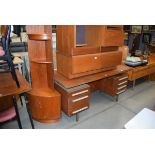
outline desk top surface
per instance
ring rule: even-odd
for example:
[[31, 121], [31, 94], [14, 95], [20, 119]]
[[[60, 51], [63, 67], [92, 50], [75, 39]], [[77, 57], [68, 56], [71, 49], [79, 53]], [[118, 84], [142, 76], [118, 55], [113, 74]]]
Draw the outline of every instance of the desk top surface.
[[0, 97], [2, 97], [12, 95], [17, 95], [22, 93], [27, 92], [31, 90], [31, 88], [29, 84], [23, 77], [19, 72], [20, 71], [16, 70], [16, 75], [17, 73], [18, 80], [20, 84], [20, 88], [17, 87], [15, 82], [12, 78], [12, 76], [10, 72], [0, 73]]
[[126, 72], [126, 71], [130, 70], [130, 67], [123, 65], [118, 65], [116, 69], [105, 71], [102, 72], [89, 75], [80, 77], [79, 78], [69, 79], [63, 76], [56, 71], [55, 72], [55, 77], [54, 75], [55, 81], [56, 81], [61, 85], [67, 88], [70, 88], [83, 84], [95, 81], [105, 78], [116, 75], [122, 73]]

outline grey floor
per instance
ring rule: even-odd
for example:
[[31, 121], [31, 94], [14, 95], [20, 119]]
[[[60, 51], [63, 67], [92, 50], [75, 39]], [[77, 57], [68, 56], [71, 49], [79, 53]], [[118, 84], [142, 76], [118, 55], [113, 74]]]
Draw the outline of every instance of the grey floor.
[[[137, 84], [134, 90], [131, 89], [131, 86], [129, 86], [128, 90], [124, 93], [119, 96], [119, 101], [115, 102], [112, 97], [109, 96], [100, 91], [96, 91], [91, 94], [91, 99], [90, 108], [87, 110], [80, 113], [80, 118], [79, 122], [76, 122], [76, 120], [75, 116], [71, 117], [72, 118], [68, 117], [63, 113], [62, 112], [62, 117], [60, 121], [58, 123], [52, 124], [45, 124], [34, 121], [35, 127], [37, 129], [120, 129], [124, 128], [124, 125], [140, 111], [144, 108], [155, 109], [155, 82], [149, 82], [145, 80], [141, 79], [143, 80], [138, 80]], [[22, 124], [24, 129], [29, 129], [31, 128], [27, 113], [26, 112], [26, 108], [19, 105], [20, 113]], [[18, 129], [18, 126], [16, 120], [14, 120], [9, 122], [2, 125], [1, 128], [6, 129]]]

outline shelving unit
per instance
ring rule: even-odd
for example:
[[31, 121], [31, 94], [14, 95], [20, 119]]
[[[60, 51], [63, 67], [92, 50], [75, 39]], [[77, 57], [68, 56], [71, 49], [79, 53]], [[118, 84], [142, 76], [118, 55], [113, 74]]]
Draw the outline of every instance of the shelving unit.
[[70, 79], [75, 78], [100, 72], [111, 69], [115, 69], [117, 65], [121, 64], [121, 62], [122, 52], [118, 50], [118, 47], [123, 45], [123, 26], [119, 26], [107, 25], [108, 26], [98, 25], [61, 25], [57, 26], [57, 61], [57, 69], [59, 73], [66, 77]]
[[27, 26], [27, 31], [29, 39], [28, 42], [28, 52], [30, 61], [30, 65], [32, 84], [32, 89], [29, 93], [28, 92], [29, 96], [30, 105], [32, 113], [32, 117], [36, 120], [40, 122], [46, 123], [50, 123], [57, 122], [61, 116], [61, 112], [60, 101], [61, 100], [60, 95], [54, 88], [54, 83], [53, 79], [54, 74], [53, 72], [52, 49], [52, 30], [51, 26]]

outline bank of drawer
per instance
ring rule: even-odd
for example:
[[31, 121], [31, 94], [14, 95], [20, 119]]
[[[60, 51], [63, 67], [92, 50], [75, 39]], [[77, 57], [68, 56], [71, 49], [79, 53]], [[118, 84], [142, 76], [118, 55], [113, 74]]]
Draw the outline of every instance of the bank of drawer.
[[98, 54], [91, 54], [83, 55], [73, 56], [72, 59], [72, 74], [76, 74], [90, 71], [95, 70], [101, 69], [102, 68], [101, 59], [101, 55], [100, 53]]

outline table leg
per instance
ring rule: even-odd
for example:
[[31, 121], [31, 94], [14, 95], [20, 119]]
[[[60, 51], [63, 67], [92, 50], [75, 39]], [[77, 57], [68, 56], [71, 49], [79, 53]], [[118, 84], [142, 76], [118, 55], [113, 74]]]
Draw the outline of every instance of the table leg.
[[13, 96], [13, 103], [15, 108], [17, 120], [19, 128], [22, 129], [21, 121], [20, 118], [18, 109], [17, 104], [16, 96]]
[[26, 100], [25, 102], [27, 110], [29, 117], [32, 129], [35, 129], [32, 117], [30, 109], [28, 100], [26, 95], [24, 93]]

